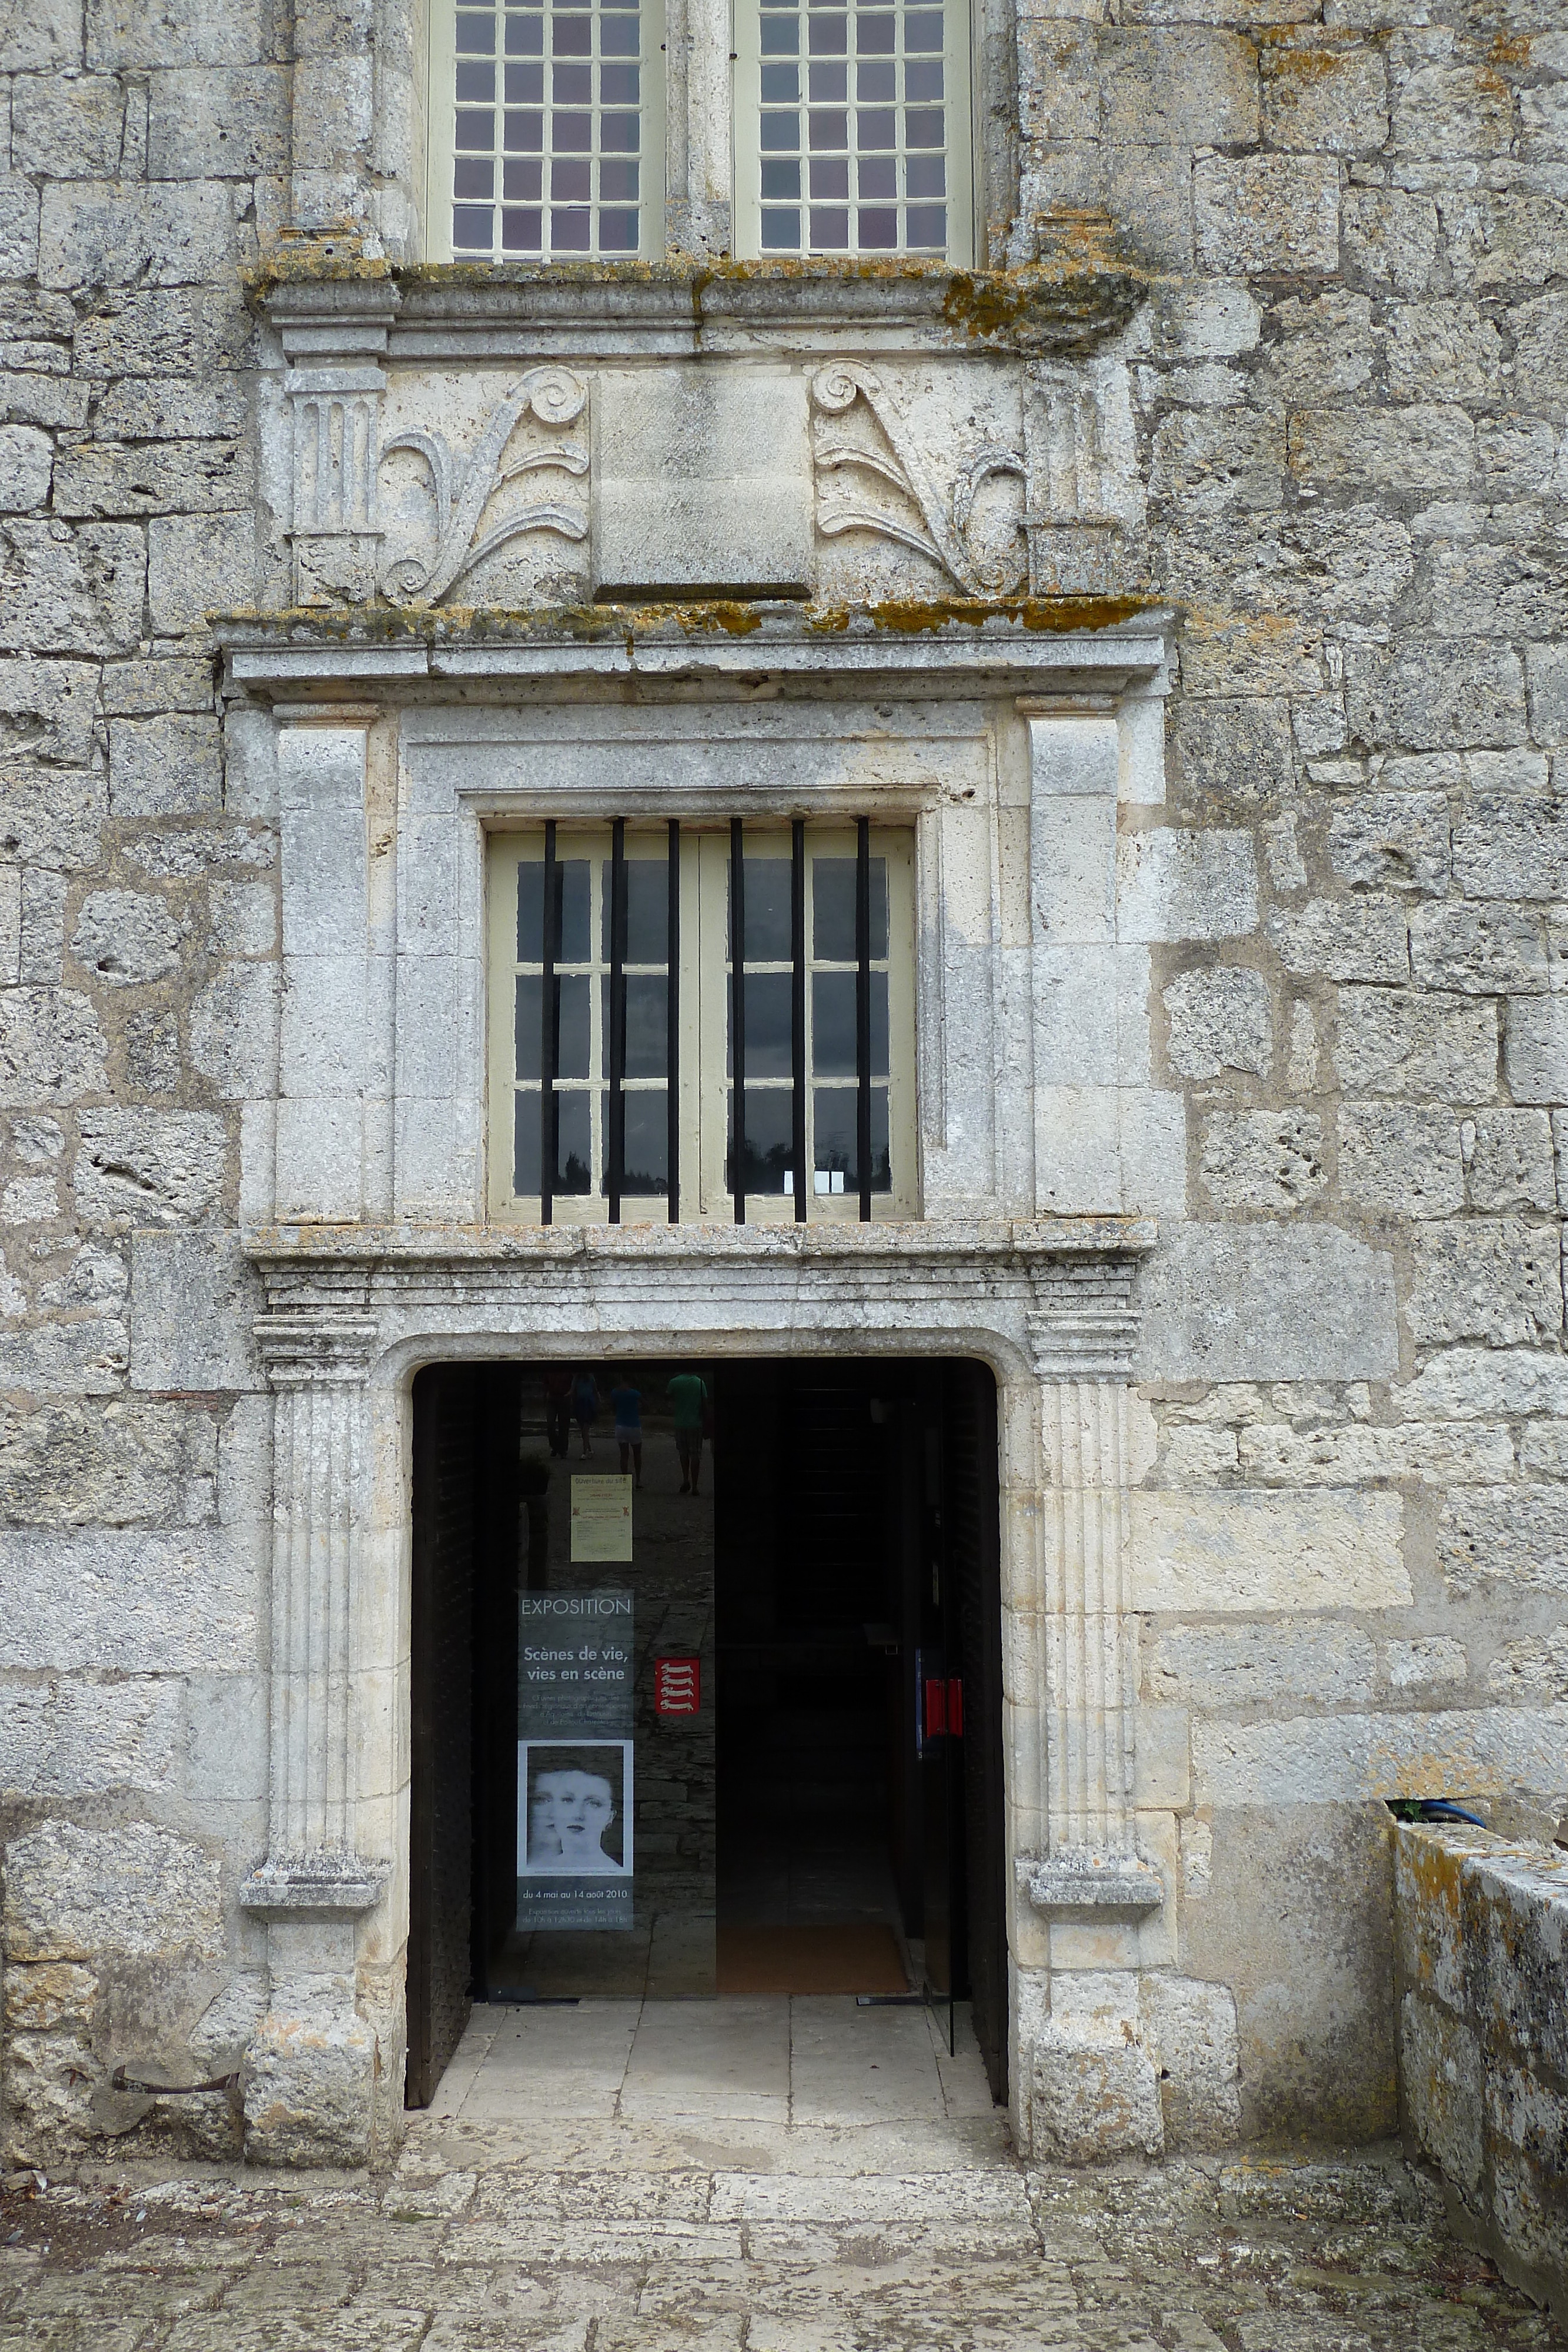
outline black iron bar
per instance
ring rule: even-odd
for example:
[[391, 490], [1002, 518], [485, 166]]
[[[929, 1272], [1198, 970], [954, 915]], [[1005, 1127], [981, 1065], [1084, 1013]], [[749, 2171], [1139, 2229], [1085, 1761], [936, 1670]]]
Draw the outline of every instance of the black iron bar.
[[791, 1013], [792, 1132], [791, 1140], [795, 1222], [805, 1223], [808, 1213], [808, 1197], [812, 1179], [806, 1163], [806, 999], [805, 821], [797, 818], [792, 824], [791, 927], [792, 981]]
[[668, 1206], [669, 1223], [679, 1220], [679, 1041], [680, 884], [681, 837], [679, 822], [672, 819], [668, 824], [667, 1023], [666, 1050]]
[[609, 1222], [620, 1223], [625, 1165], [623, 1075], [625, 1071], [627, 885], [624, 820], [617, 817], [612, 824], [610, 921], [610, 1005], [607, 1192]]
[[556, 970], [559, 941], [558, 868], [556, 852], [556, 824], [551, 821], [546, 823], [542, 901], [541, 986], [540, 1214], [542, 1224], [552, 1223], [558, 1140], [556, 1089], [559, 1034]]
[[870, 1222], [872, 1214], [871, 1122], [871, 1023], [869, 821], [862, 817], [857, 821], [857, 849], [855, 924], [857, 969], [856, 977], [857, 1139], [861, 1222]]
[[745, 921], [743, 825], [739, 817], [731, 822], [730, 871], [731, 984], [731, 1025], [733, 1095], [732, 1146], [732, 1192], [735, 1223], [746, 1222], [746, 1158], [745, 1073], [746, 1053], [745, 1001]]

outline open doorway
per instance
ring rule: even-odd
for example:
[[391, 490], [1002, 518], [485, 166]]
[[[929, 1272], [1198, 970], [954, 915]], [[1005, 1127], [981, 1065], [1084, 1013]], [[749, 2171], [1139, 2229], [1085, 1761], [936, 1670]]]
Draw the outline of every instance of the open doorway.
[[628, 1360], [549, 1364], [432, 1367], [415, 1381], [409, 2105], [428, 2104], [475, 2000], [538, 2004], [602, 1996], [660, 2000], [769, 1993], [842, 1993], [884, 2000], [968, 2001], [994, 2095], [1005, 2097], [1006, 2013], [996, 1398], [989, 1370], [966, 1360]]

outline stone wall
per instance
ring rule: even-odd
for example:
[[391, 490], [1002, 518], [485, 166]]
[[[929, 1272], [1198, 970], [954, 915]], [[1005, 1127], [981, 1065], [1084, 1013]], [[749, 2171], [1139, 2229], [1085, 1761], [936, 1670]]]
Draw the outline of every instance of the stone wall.
[[[1562, 540], [1568, 448], [1568, 52], [1547, 0], [1216, 0], [1030, 7], [1019, 12], [1021, 189], [992, 256], [1025, 263], [1098, 209], [1157, 281], [1118, 343], [1149, 520], [1127, 561], [1178, 613], [1166, 802], [1122, 810], [1119, 935], [1145, 955], [1150, 1087], [1178, 1108], [1186, 1156], [1158, 1154], [1162, 1239], [1146, 1278], [1130, 1556], [1140, 1626], [1139, 1815], [1171, 1883], [1152, 1992], [1106, 1968], [1108, 2034], [1143, 2008], [1174, 2140], [1276, 2130], [1385, 2131], [1396, 2101], [1389, 1792], [1568, 1794], [1568, 1370], [1563, 1355], [1562, 1192], [1568, 1159], [1568, 684]], [[371, 258], [417, 250], [415, 40], [399, 8], [273, 10], [260, 0], [0, 0], [0, 1795], [5, 1830], [9, 2148], [49, 2162], [104, 2128], [237, 2147], [228, 2095], [128, 2103], [109, 2074], [184, 2082], [232, 2072], [264, 2002], [263, 1931], [238, 1908], [239, 1882], [267, 1849], [267, 1401], [249, 1339], [256, 1297], [236, 1241], [277, 1083], [277, 818], [254, 713], [221, 719], [207, 614], [283, 593], [288, 486], [260, 463], [257, 418], [277, 408], [280, 352], [244, 303], [237, 271], [297, 226]]]
[[1568, 2315], [1568, 2033], [1563, 1996], [1568, 1960], [1568, 1852], [1464, 1828], [1402, 1826], [1396, 1832], [1396, 1921], [1402, 2119], [1409, 2148], [1439, 2168], [1459, 2225], [1492, 2252], [1511, 2279]]

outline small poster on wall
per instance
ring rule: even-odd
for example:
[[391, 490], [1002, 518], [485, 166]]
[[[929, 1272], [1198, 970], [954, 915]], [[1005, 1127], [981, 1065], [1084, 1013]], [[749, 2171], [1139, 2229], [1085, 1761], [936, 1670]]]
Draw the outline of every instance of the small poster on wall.
[[632, 1601], [630, 1593], [603, 1591], [575, 1594], [527, 1592], [519, 1595], [520, 1622], [517, 1739], [517, 1927], [521, 1932], [540, 1928], [630, 1928], [632, 1924], [633, 1746], [632, 1738], [634, 1655]]
[[570, 1557], [573, 1562], [632, 1562], [632, 1478], [629, 1475], [573, 1475], [570, 1480]]

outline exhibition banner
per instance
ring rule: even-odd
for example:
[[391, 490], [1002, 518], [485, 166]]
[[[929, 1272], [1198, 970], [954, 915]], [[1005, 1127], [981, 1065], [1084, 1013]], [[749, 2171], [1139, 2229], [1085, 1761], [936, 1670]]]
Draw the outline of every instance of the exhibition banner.
[[519, 1593], [519, 1669], [517, 1734], [517, 1928], [629, 1928], [632, 1926], [633, 1701], [633, 1603], [628, 1591], [601, 1591]]

